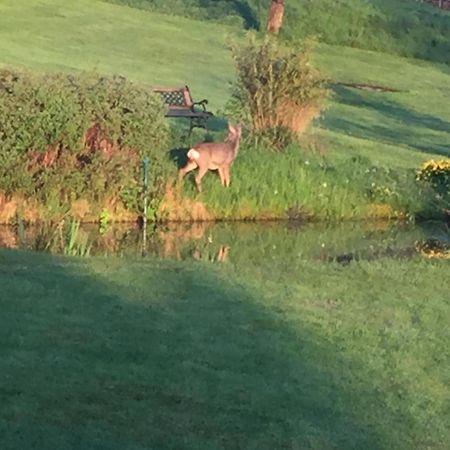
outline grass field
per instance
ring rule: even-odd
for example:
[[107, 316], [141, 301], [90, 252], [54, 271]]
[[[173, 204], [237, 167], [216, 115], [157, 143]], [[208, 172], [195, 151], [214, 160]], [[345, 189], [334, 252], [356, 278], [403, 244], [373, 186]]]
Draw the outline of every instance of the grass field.
[[298, 259], [295, 265], [266, 254], [257, 260], [244, 260], [236, 266], [149, 260], [138, 261], [109, 258], [74, 259], [0, 250], [0, 343], [0, 435], [3, 449], [240, 449], [383, 449], [387, 450], [446, 449], [449, 441], [448, 391], [448, 289], [443, 282], [449, 269], [446, 262], [383, 259], [346, 266]]
[[[450, 29], [450, 14], [426, 3], [410, 0], [321, 0], [320, 2], [308, 0], [290, 0], [286, 5], [285, 19], [280, 36], [287, 41], [314, 36], [327, 43], [379, 51], [386, 53], [448, 63], [450, 62], [450, 44], [448, 40]], [[270, 0], [102, 0], [121, 5], [195, 18], [199, 20], [214, 20], [220, 23], [232, 23], [241, 27], [261, 30], [265, 28]]]

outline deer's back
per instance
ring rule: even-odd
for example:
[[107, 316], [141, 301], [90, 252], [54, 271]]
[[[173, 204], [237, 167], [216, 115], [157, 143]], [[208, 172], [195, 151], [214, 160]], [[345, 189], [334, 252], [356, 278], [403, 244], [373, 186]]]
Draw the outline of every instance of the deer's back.
[[193, 149], [197, 151], [200, 155], [198, 161], [199, 165], [207, 165], [209, 169], [216, 169], [219, 167], [228, 165], [232, 163], [234, 159], [234, 153], [232, 145], [228, 143], [202, 143], [194, 146]]

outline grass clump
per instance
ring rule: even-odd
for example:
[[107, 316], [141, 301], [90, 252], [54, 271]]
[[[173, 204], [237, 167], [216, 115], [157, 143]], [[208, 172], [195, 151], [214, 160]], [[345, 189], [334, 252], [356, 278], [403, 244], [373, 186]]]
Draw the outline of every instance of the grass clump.
[[331, 154], [321, 155], [303, 145], [289, 145], [284, 152], [275, 154], [263, 146], [259, 147], [247, 144], [243, 146], [233, 170], [231, 187], [224, 190], [212, 172], [204, 180], [204, 191], [200, 196], [196, 193], [191, 175], [187, 178], [191, 181], [186, 183], [185, 194], [189, 197], [205, 203], [214, 217], [222, 219], [289, 219], [337, 221], [344, 220], [377, 219], [391, 219], [436, 218], [442, 217], [441, 210], [432, 203], [433, 193], [423, 188], [415, 179], [415, 170], [407, 168], [387, 168], [382, 165], [372, 163], [370, 159], [359, 156], [336, 157]]

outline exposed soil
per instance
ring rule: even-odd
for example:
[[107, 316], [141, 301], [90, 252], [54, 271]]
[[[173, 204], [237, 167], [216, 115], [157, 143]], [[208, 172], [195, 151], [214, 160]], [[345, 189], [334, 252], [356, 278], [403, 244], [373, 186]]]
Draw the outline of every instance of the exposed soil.
[[204, 203], [182, 196], [178, 189], [169, 185], [166, 189], [166, 193], [161, 205], [161, 214], [164, 219], [168, 221], [210, 221], [215, 219], [214, 215], [209, 211]]
[[[16, 222], [18, 215], [25, 223], [35, 223], [49, 220], [48, 211], [36, 201], [26, 199], [16, 196], [8, 197], [0, 192], [0, 224], [6, 225]], [[70, 209], [70, 215], [81, 222], [88, 223], [98, 222], [99, 218], [99, 212], [103, 208], [96, 207], [88, 201], [84, 199], [80, 199], [73, 202]], [[126, 209], [120, 200], [112, 198], [103, 206], [110, 214], [112, 219], [116, 222], [135, 222], [137, 219], [137, 214]]]
[[399, 92], [403, 92], [400, 90], [380, 85], [375, 85], [363, 83], [345, 83], [339, 82], [338, 85], [341, 86], [348, 87], [356, 89], [369, 91], [376, 92], [392, 92], [390, 93]]

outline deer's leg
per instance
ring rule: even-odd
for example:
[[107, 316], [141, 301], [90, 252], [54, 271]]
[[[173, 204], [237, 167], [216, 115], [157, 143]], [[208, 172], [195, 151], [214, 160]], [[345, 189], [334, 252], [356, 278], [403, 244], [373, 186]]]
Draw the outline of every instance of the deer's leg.
[[199, 166], [199, 170], [195, 178], [195, 180], [197, 187], [198, 192], [202, 193], [202, 187], [201, 183], [202, 179], [207, 172], [208, 172], [208, 168]]
[[193, 170], [197, 167], [197, 163], [195, 161], [189, 160], [185, 167], [181, 168], [178, 173], [178, 177], [179, 181], [182, 181], [185, 175]]
[[219, 250], [217, 257], [217, 260], [220, 262], [225, 262], [228, 258], [230, 247], [222, 245]]
[[220, 179], [222, 186], [225, 186], [225, 176], [224, 169], [221, 167], [219, 167], [218, 170], [220, 178]]
[[224, 168], [225, 185], [227, 188], [230, 184], [230, 167], [228, 166]]

